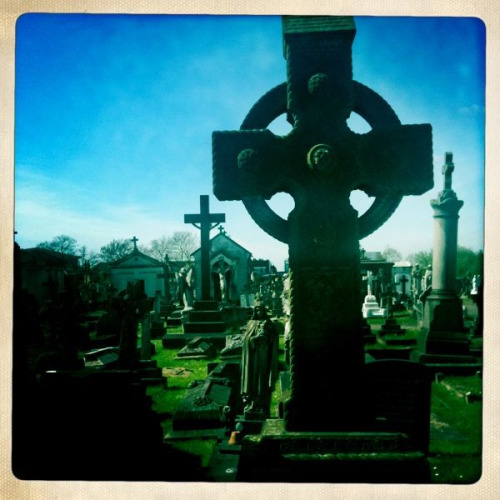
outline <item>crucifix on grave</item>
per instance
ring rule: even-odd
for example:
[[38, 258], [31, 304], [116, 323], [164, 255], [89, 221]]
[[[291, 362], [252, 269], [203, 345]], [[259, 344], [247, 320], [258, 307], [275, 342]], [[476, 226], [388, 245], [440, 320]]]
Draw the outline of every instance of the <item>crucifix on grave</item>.
[[190, 223], [200, 230], [201, 234], [201, 300], [210, 300], [210, 230], [225, 221], [225, 214], [221, 213], [210, 213], [209, 208], [209, 195], [200, 195], [200, 214], [184, 214], [184, 223]]
[[402, 299], [406, 298], [407, 294], [406, 293], [406, 286], [409, 281], [408, 277], [404, 274], [403, 274], [400, 279], [398, 283], [401, 285], [401, 297]]
[[[276, 87], [263, 96], [249, 112], [239, 131], [213, 132], [213, 170], [214, 194], [221, 200], [241, 200], [256, 223], [273, 237], [288, 244], [291, 282], [290, 381], [290, 398], [285, 404], [284, 418], [286, 430], [335, 430], [353, 428], [362, 416], [361, 397], [364, 356], [361, 325], [360, 290], [359, 240], [380, 227], [396, 209], [403, 195], [419, 195], [432, 187], [432, 142], [430, 125], [402, 125], [391, 107], [375, 92], [352, 79], [351, 46], [356, 32], [352, 17], [285, 16], [283, 20], [284, 52], [287, 64], [287, 82]], [[287, 192], [294, 198], [295, 206], [286, 221], [274, 213], [265, 201], [278, 192]], [[360, 217], [350, 203], [349, 194], [358, 188], [376, 199], [368, 211]], [[265, 127], [284, 112], [293, 129], [287, 136], [277, 136]], [[368, 122], [372, 129], [368, 134], [354, 134], [345, 122], [353, 111]]]

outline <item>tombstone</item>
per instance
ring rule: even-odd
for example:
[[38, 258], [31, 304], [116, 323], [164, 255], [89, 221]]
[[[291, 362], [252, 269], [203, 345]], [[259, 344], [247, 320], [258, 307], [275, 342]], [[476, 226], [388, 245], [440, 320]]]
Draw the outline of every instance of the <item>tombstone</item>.
[[400, 287], [400, 299], [401, 301], [405, 300], [408, 296], [409, 286], [407, 285], [411, 282], [410, 280], [406, 274], [401, 274], [403, 275], [396, 275], [396, 284], [401, 286]]
[[273, 316], [280, 317], [284, 314], [283, 303], [282, 304], [283, 282], [281, 277], [275, 275], [271, 282], [271, 312]]
[[380, 333], [382, 336], [387, 335], [404, 335], [405, 332], [395, 318], [391, 316], [387, 318], [381, 327]]
[[176, 359], [209, 359], [215, 357], [215, 350], [212, 344], [208, 342], [201, 337], [197, 337], [187, 343], [177, 354]]
[[120, 357], [119, 364], [121, 368], [133, 368], [138, 365], [139, 357], [137, 346], [137, 342], [138, 324], [150, 310], [151, 306], [151, 299], [148, 299], [143, 290], [141, 281], [129, 282], [127, 286], [127, 290], [120, 294], [121, 300], [120, 306], [121, 306], [122, 321], [119, 347]]
[[235, 358], [241, 360], [242, 351], [243, 343], [243, 335], [241, 334], [226, 335], [226, 342], [225, 347], [221, 350], [220, 355], [221, 359]]
[[111, 368], [115, 367], [118, 363], [119, 357], [119, 351], [118, 347], [106, 347], [96, 350], [90, 351], [84, 354], [84, 358], [85, 368]]
[[253, 308], [255, 303], [255, 295], [252, 293], [246, 293], [240, 295], [240, 303], [241, 307], [248, 308]]
[[387, 360], [383, 360], [365, 364], [365, 370], [371, 402], [370, 409], [374, 415], [374, 427], [380, 431], [396, 431], [404, 432], [414, 444], [415, 449], [424, 451], [428, 450], [430, 435], [430, 419], [429, 421], [432, 372], [424, 366], [407, 361]]
[[470, 292], [470, 295], [477, 307], [477, 316], [474, 322], [472, 332], [474, 336], [478, 337], [482, 337], [483, 333], [483, 317], [484, 311], [483, 307], [484, 299], [483, 285], [482, 280], [480, 275], [474, 275], [472, 281], [472, 288]]
[[[150, 315], [150, 333], [152, 339], [158, 339], [164, 336], [166, 332], [165, 321], [163, 317], [154, 313]], [[180, 318], [179, 323], [180, 325]]]
[[[234, 389], [235, 395], [240, 393], [239, 392], [241, 377], [241, 363], [233, 360], [226, 360], [216, 363], [207, 363], [207, 373], [208, 377], [214, 380], [229, 380], [230, 384]], [[231, 401], [231, 406], [238, 406], [236, 403], [239, 398], [235, 397]]]
[[[403, 126], [388, 104], [375, 92], [352, 80], [351, 47], [355, 32], [353, 19], [348, 17], [284, 16], [283, 21], [284, 51], [287, 64], [287, 82], [275, 88], [262, 97], [249, 112], [238, 132], [213, 132], [213, 162], [214, 194], [221, 200], [242, 200], [253, 219], [270, 235], [289, 245], [289, 265], [291, 276], [290, 395], [284, 406], [284, 420], [266, 420], [273, 429], [274, 451], [271, 467], [275, 470], [286, 449], [302, 438], [311, 464], [315, 447], [321, 444], [312, 437], [318, 432], [330, 436], [330, 445], [339, 449], [339, 441], [353, 439], [341, 433], [367, 427], [367, 400], [361, 396], [365, 386], [360, 301], [359, 240], [381, 226], [395, 210], [404, 195], [425, 193], [432, 185], [432, 162], [431, 129], [429, 125]], [[292, 195], [296, 206], [285, 220], [273, 213], [265, 201], [281, 190]], [[360, 218], [349, 202], [349, 194], [357, 188], [376, 198], [374, 204]], [[353, 110], [366, 119], [373, 129], [367, 135], [352, 133], [345, 122]], [[286, 137], [277, 137], [265, 128], [285, 111], [293, 129]], [[263, 429], [262, 437], [248, 443], [248, 457], [263, 454], [266, 433]], [[349, 466], [355, 468], [361, 459], [357, 445], [349, 449], [356, 458]], [[374, 446], [377, 438], [368, 441]]]
[[377, 337], [371, 330], [371, 328], [366, 318], [363, 318], [361, 328], [363, 341], [364, 345], [368, 345], [375, 344], [377, 341]]
[[394, 300], [395, 296], [393, 286], [390, 282], [385, 288], [385, 290], [381, 298], [381, 307], [385, 308], [387, 311], [387, 316], [390, 317], [392, 316]]
[[118, 345], [120, 336], [122, 318], [118, 303], [120, 299], [116, 298], [109, 299], [109, 305], [108, 310], [98, 319], [96, 327], [96, 342], [101, 340], [109, 345]]
[[418, 298], [422, 292], [422, 272], [419, 264], [416, 264], [412, 270], [411, 279], [411, 287], [414, 304], [418, 301]]
[[387, 316], [387, 310], [380, 307], [375, 296], [373, 295], [367, 295], [364, 300], [362, 307], [362, 314], [363, 318], [382, 317], [382, 318]]
[[222, 222], [225, 222], [225, 214], [219, 213], [212, 214], [209, 210], [209, 199], [208, 195], [200, 195], [200, 214], [186, 214], [184, 217], [184, 222], [193, 224], [196, 228], [200, 229], [201, 235], [201, 295], [200, 300], [210, 300], [210, 237], [209, 239], [210, 230]]
[[140, 320], [141, 330], [141, 360], [150, 360], [152, 355], [155, 351], [154, 345], [151, 341], [151, 320], [148, 313]]
[[186, 431], [215, 428], [220, 428], [225, 426], [232, 390], [228, 379], [216, 379], [208, 378], [204, 381], [194, 381], [188, 391], [185, 397], [181, 402], [178, 409], [174, 415], [173, 420], [172, 427], [174, 431]]
[[78, 311], [78, 298], [75, 284], [67, 284], [67, 290], [60, 293], [58, 298], [46, 301], [40, 309], [39, 316], [45, 341], [45, 353], [39, 356], [35, 370], [39, 371], [62, 369], [79, 369], [83, 367], [83, 362], [78, 356], [82, 333], [77, 321]]

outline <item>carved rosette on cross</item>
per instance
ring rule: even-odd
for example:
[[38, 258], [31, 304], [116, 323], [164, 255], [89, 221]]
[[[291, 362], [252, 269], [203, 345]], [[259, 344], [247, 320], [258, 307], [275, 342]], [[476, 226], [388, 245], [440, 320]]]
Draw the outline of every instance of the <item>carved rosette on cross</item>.
[[[352, 80], [351, 46], [355, 35], [354, 20], [350, 17], [309, 16], [304, 17], [285, 16], [283, 20], [284, 50], [287, 66], [287, 82], [272, 89], [252, 107], [239, 131], [213, 132], [213, 192], [219, 200], [242, 200], [251, 216], [264, 231], [289, 245], [289, 262], [292, 275], [291, 348], [291, 399], [285, 422], [288, 429], [337, 428], [337, 423], [351, 420], [357, 407], [344, 400], [341, 410], [321, 423], [317, 412], [304, 411], [325, 399], [348, 400], [362, 367], [361, 311], [359, 305], [359, 240], [381, 226], [395, 210], [404, 195], [419, 195], [432, 187], [432, 142], [430, 125], [402, 125], [394, 112], [384, 99], [364, 85]], [[265, 201], [278, 192], [287, 192], [294, 198], [295, 207], [286, 220], [274, 213]], [[369, 210], [360, 217], [350, 204], [350, 193], [357, 188], [376, 198]], [[354, 134], [345, 122], [353, 111], [368, 121], [372, 129], [368, 134]], [[287, 136], [276, 136], [266, 127], [283, 112], [293, 127]], [[345, 379], [345, 373], [353, 374], [348, 383], [335, 395], [330, 383], [338, 370], [339, 379]]]

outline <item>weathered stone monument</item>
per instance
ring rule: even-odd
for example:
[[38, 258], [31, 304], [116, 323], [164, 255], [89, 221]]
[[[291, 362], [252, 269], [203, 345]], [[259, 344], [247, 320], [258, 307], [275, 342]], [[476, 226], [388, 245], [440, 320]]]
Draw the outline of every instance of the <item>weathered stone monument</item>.
[[456, 291], [456, 271], [457, 251], [458, 213], [463, 205], [463, 201], [459, 200], [452, 188], [452, 174], [454, 170], [453, 156], [451, 152], [447, 152], [442, 170], [444, 179], [443, 190], [438, 193], [438, 197], [430, 202], [434, 213], [434, 233], [432, 271], [432, 283], [430, 292], [425, 299], [423, 325], [418, 345], [419, 350], [415, 355], [420, 361], [428, 363], [469, 363], [474, 364], [475, 359], [469, 355], [470, 340], [464, 327], [463, 318], [462, 302]]
[[[290, 342], [290, 396], [284, 408], [284, 424], [286, 431], [338, 431], [360, 429], [366, 424], [365, 400], [362, 396], [365, 386], [360, 300], [359, 240], [383, 225], [397, 207], [403, 195], [420, 195], [432, 187], [432, 150], [430, 125], [402, 125], [391, 107], [375, 92], [352, 79], [351, 48], [355, 33], [354, 19], [347, 17], [300, 17], [285, 16], [283, 20], [287, 81], [268, 92], [252, 108], [238, 131], [213, 133], [213, 156], [214, 194], [221, 200], [242, 200], [253, 219], [268, 233], [279, 240], [288, 243], [291, 287]], [[282, 190], [294, 197], [295, 207], [286, 220], [273, 213], [265, 201]], [[369, 210], [360, 217], [350, 204], [349, 195], [356, 188], [376, 198]], [[265, 128], [283, 112], [294, 129], [284, 137], [276, 136]], [[367, 134], [354, 134], [345, 123], [351, 112], [360, 114], [373, 129]]]

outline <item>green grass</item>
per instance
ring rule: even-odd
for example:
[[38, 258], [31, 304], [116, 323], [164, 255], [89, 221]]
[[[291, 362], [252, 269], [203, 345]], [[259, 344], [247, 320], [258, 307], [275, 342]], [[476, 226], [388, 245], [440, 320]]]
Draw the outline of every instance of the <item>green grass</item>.
[[[452, 434], [433, 434], [431, 438], [429, 463], [431, 468], [432, 483], [451, 484], [470, 484], [478, 480], [481, 474], [481, 438], [482, 406], [480, 402], [467, 404], [464, 397], [458, 396], [469, 391], [480, 395], [482, 382], [478, 376], [462, 377], [447, 376], [444, 381], [452, 390], [439, 383], [432, 383], [431, 412], [435, 421], [433, 425], [444, 425]], [[175, 359], [178, 349], [164, 349], [160, 340], [154, 340], [158, 352], [153, 358], [159, 367], [171, 369], [168, 379], [168, 389], [158, 386], [149, 387], [148, 391], [153, 401], [153, 410], [165, 416], [162, 424], [165, 435], [171, 430], [172, 418], [184, 396], [191, 381], [205, 379], [207, 375], [207, 360], [197, 360]], [[193, 440], [175, 442], [173, 446], [192, 454], [200, 456], [203, 467], [207, 465], [215, 446], [215, 439], [191, 439]], [[397, 320], [407, 328], [406, 336], [417, 336], [416, 320], [408, 313], [396, 313]], [[270, 417], [277, 417], [280, 398], [279, 383], [278, 379], [271, 401]], [[284, 362], [284, 337], [280, 335], [280, 369], [286, 369]], [[381, 324], [384, 320], [374, 319], [368, 322]], [[282, 332], [284, 321], [279, 321], [279, 327]], [[216, 357], [213, 362], [219, 361]]]
[[457, 377], [449, 376], [444, 379], [444, 383], [454, 389], [450, 390], [442, 384], [434, 383], [432, 389], [431, 411], [439, 421], [447, 424], [452, 428], [454, 433], [458, 433], [456, 438], [445, 435], [431, 440], [429, 460], [433, 483], [452, 484], [470, 484], [476, 482], [481, 477], [481, 468], [482, 404], [478, 402], [467, 404], [464, 397], [460, 397], [456, 391], [460, 394], [470, 391], [477, 393], [481, 393], [481, 379], [475, 376], [467, 377]]
[[163, 349], [161, 340], [153, 340], [157, 353], [151, 358], [156, 362], [158, 367], [170, 369], [168, 376], [168, 389], [157, 388], [152, 395], [154, 404], [153, 409], [159, 413], [164, 413], [170, 416], [174, 414], [185, 395], [188, 388], [189, 383], [194, 380], [204, 380], [207, 375], [207, 360], [174, 359], [178, 351], [175, 349]]

